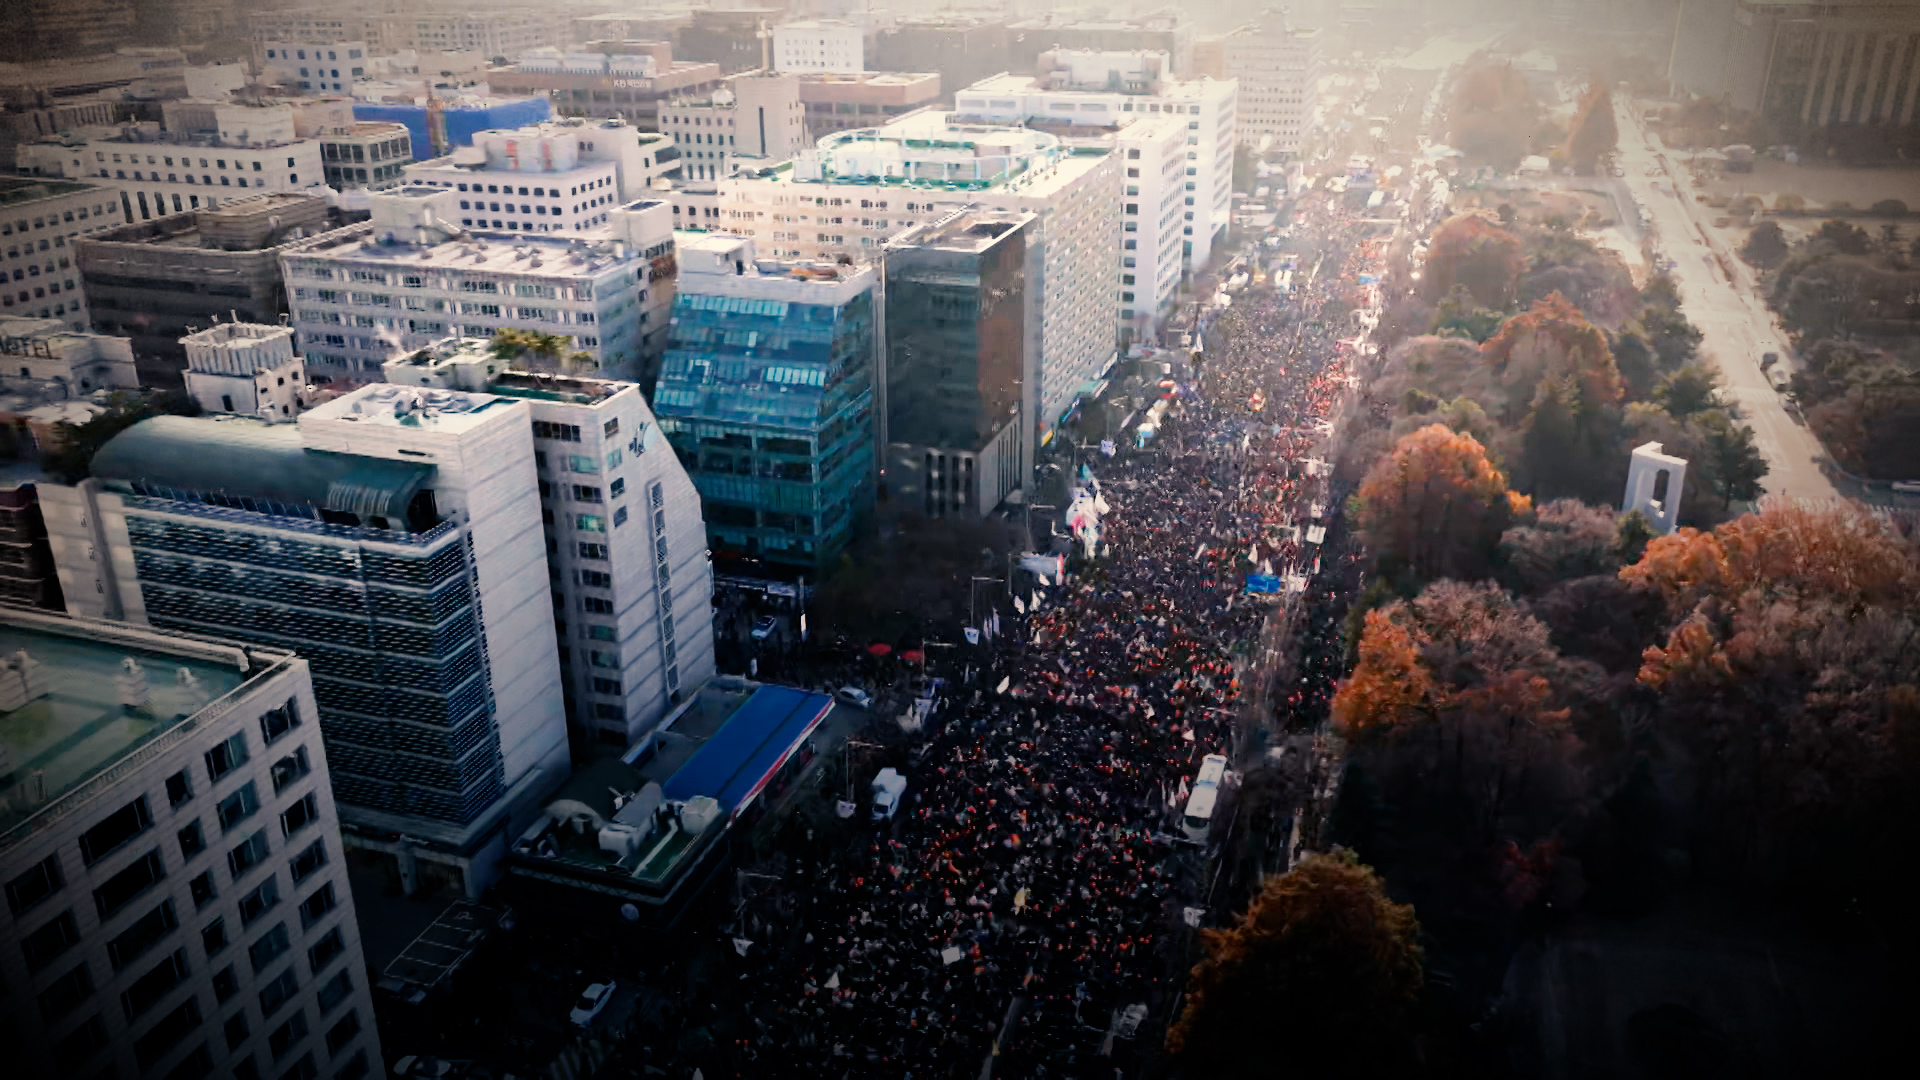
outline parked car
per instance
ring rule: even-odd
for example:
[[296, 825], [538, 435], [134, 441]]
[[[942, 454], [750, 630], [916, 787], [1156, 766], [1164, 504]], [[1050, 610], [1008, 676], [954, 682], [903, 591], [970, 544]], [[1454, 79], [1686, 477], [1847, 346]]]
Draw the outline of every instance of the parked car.
[[750, 630], [751, 637], [756, 640], [766, 640], [772, 636], [778, 625], [777, 619], [770, 615], [757, 619]]
[[616, 983], [610, 981], [606, 983], [592, 983], [585, 989], [570, 1013], [570, 1022], [581, 1027], [588, 1027], [604, 1011], [614, 992]]
[[872, 704], [872, 698], [863, 688], [847, 685], [838, 689], [835, 695], [840, 701], [863, 708], [870, 708]]
[[454, 1069], [454, 1062], [426, 1055], [407, 1055], [396, 1061], [393, 1067], [393, 1074], [398, 1077], [419, 1078], [438, 1078], [447, 1077]]

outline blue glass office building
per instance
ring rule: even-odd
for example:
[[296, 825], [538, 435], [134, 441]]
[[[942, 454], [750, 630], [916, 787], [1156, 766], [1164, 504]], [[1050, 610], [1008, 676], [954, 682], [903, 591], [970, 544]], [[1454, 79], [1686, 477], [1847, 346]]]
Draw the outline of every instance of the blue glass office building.
[[771, 569], [803, 573], [825, 569], [843, 552], [874, 501], [875, 274], [870, 267], [756, 261], [751, 240], [721, 235], [680, 237], [680, 271], [668, 347], [655, 393], [654, 412], [702, 496], [711, 548], [718, 559], [759, 559]]

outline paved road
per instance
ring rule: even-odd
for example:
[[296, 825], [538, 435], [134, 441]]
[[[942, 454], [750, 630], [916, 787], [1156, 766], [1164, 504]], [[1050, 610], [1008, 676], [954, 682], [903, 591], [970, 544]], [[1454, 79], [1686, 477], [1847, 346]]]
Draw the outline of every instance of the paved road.
[[[1615, 101], [1620, 138], [1620, 159], [1629, 189], [1651, 212], [1662, 253], [1677, 264], [1671, 272], [1680, 290], [1686, 315], [1704, 334], [1701, 352], [1718, 367], [1725, 394], [1755, 431], [1757, 445], [1771, 468], [1762, 485], [1767, 494], [1796, 499], [1834, 499], [1840, 494], [1820, 467], [1826, 452], [1809, 430], [1793, 418], [1758, 366], [1765, 351], [1789, 356], [1788, 343], [1757, 293], [1751, 272], [1733, 253], [1710, 241], [1695, 215], [1697, 207], [1687, 192], [1685, 165], [1671, 157], [1647, 131], [1629, 102]], [[1723, 265], [1736, 275], [1730, 282]]]

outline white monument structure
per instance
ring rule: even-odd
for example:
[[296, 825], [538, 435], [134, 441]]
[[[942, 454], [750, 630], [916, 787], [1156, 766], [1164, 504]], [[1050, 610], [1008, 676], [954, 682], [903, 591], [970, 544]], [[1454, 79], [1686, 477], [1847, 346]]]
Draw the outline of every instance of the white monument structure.
[[1661, 535], [1670, 535], [1678, 529], [1678, 513], [1687, 465], [1687, 460], [1665, 454], [1660, 442], [1649, 442], [1633, 449], [1622, 511], [1637, 510], [1644, 514], [1656, 532]]

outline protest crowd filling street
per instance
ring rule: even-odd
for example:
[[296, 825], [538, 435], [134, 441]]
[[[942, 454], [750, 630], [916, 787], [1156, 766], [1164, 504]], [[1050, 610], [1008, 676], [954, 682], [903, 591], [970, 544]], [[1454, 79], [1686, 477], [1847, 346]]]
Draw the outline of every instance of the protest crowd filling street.
[[[1075, 542], [1064, 581], [1017, 587], [1021, 611], [1002, 598], [997, 633], [979, 647], [972, 683], [953, 685], [926, 723], [898, 816], [867, 825], [865, 804], [853, 847], [795, 842], [775, 904], [756, 904], [738, 918], [726, 959], [664, 1023], [637, 1025], [625, 1041], [636, 1062], [679, 1076], [951, 1077], [982, 1075], [983, 1062], [1004, 1077], [1112, 1077], [1156, 1056], [1193, 956], [1188, 915], [1215, 924], [1207, 853], [1181, 832], [1181, 801], [1203, 755], [1235, 753], [1251, 653], [1265, 622], [1319, 571], [1320, 547], [1307, 541], [1317, 502], [1324, 521], [1338, 517], [1336, 494], [1310, 459], [1326, 442], [1357, 344], [1346, 311], [1322, 312], [1331, 299], [1351, 296], [1369, 250], [1347, 210], [1316, 208], [1301, 263], [1320, 265], [1290, 296], [1256, 285], [1200, 322], [1204, 351], [1159, 391], [1176, 399], [1153, 437], [1060, 463], [1107, 503], [1093, 559]], [[1276, 724], [1327, 700], [1334, 672], [1323, 665], [1271, 692]], [[1284, 582], [1276, 596], [1249, 595], [1248, 574]], [[685, 1032], [704, 1023], [721, 1036], [691, 1041]], [[1210, 842], [1221, 843], [1229, 823], [1216, 820]]]

